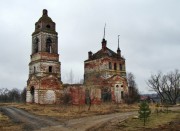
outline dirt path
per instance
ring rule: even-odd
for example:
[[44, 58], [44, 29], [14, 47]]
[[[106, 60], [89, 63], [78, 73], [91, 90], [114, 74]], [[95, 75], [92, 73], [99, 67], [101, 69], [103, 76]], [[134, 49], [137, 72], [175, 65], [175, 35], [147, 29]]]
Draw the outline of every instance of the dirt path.
[[44, 117], [31, 114], [21, 109], [16, 108], [12, 107], [1, 107], [0, 109], [3, 113], [9, 117], [16, 123], [24, 124], [23, 125], [23, 129], [27, 131], [32, 130], [36, 130], [42, 128], [42, 127], [55, 126], [60, 124], [60, 122], [59, 122], [55, 119], [48, 117]]
[[[24, 128], [23, 129], [27, 131], [31, 130], [48, 131], [94, 131], [98, 129], [103, 126], [105, 127], [110, 123], [117, 120], [120, 121], [122, 121], [133, 115], [135, 115], [138, 113], [136, 112], [128, 112], [118, 113], [103, 115], [91, 116], [82, 118], [60, 121], [60, 119], [56, 119], [51, 117], [45, 116], [40, 116], [29, 113], [21, 109], [20, 109], [13, 107], [1, 107], [0, 109], [3, 113], [11, 118], [14, 122], [22, 124]], [[176, 110], [180, 108], [175, 107], [177, 108], [171, 108], [172, 110]]]
[[109, 121], [116, 119], [118, 119], [122, 120], [126, 119], [130, 116], [134, 114], [135, 114], [135, 112], [117, 113], [113, 114], [103, 115], [92, 116], [76, 119], [66, 120], [62, 122], [58, 121], [57, 119], [45, 116], [38, 116], [27, 112], [21, 109], [20, 109], [13, 107], [1, 107], [0, 109], [3, 113], [11, 118], [14, 122], [18, 123], [23, 124], [23, 129], [27, 131], [32, 130], [51, 131], [87, 131], [85, 130], [91, 131], [96, 130], [96, 129]]
[[66, 121], [64, 125], [55, 126], [47, 128], [44, 128], [40, 130], [42, 131], [58, 131], [56, 130], [61, 131], [94, 131], [104, 124], [105, 124], [110, 121], [113, 120], [117, 119], [122, 121], [128, 118], [128, 117], [136, 114], [136, 112], [128, 112], [124, 113], [118, 113], [105, 115], [93, 116], [83, 118], [68, 120], [70, 121]]

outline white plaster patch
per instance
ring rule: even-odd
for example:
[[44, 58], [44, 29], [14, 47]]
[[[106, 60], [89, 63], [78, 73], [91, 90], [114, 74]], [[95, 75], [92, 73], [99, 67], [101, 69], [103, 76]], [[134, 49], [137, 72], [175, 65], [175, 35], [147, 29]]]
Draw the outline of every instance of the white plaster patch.
[[47, 90], [47, 92], [45, 94], [45, 103], [47, 104], [51, 104], [55, 103], [55, 92], [52, 90]]

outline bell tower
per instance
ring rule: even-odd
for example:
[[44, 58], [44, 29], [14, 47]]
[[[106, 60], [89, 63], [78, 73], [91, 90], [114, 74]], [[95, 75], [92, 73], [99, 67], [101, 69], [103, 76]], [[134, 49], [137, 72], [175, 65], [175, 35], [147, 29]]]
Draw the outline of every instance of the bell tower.
[[30, 103], [51, 104], [57, 103], [62, 85], [61, 78], [61, 67], [60, 69], [61, 64], [59, 60], [58, 47], [58, 34], [56, 31], [56, 25], [48, 15], [48, 11], [44, 8], [42, 15], [42, 16], [35, 24], [35, 30], [32, 34], [32, 46], [31, 59], [29, 65], [29, 77], [27, 83], [27, 92], [26, 101]]

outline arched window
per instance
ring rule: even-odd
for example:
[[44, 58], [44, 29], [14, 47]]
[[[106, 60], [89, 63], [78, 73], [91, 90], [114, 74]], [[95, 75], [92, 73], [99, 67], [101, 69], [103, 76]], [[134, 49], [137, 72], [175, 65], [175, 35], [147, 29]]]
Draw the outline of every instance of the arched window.
[[112, 69], [112, 65], [110, 61], [109, 64], [109, 69]]
[[48, 38], [46, 41], [46, 52], [52, 53], [52, 42], [51, 38]]
[[114, 65], [114, 70], [117, 70], [117, 67], [115, 62]]
[[37, 37], [34, 39], [33, 48], [33, 53], [37, 53], [38, 51], [39, 39]]

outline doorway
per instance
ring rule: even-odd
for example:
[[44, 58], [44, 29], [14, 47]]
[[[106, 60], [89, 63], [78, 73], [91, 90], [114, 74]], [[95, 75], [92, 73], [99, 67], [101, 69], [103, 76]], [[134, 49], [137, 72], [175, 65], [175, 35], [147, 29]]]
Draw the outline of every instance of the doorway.
[[32, 102], [33, 104], [34, 102], [34, 91], [35, 93], [34, 89], [35, 91], [34, 86], [32, 86], [30, 90], [31, 96], [32, 100], [31, 98]]

